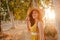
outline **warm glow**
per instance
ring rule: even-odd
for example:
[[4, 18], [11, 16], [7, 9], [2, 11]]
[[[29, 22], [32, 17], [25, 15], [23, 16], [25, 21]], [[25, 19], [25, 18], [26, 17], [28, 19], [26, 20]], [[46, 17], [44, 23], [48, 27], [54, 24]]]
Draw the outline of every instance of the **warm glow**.
[[44, 2], [45, 1], [41, 0], [41, 3], [45, 9], [45, 19], [47, 20], [51, 20], [49, 21], [54, 20], [55, 20], [55, 13], [54, 9], [51, 9], [51, 6], [48, 6], [52, 4], [51, 3], [47, 6]]
[[55, 19], [55, 14], [54, 10], [51, 10], [51, 8], [47, 8], [46, 10], [45, 8], [45, 15], [46, 19], [53, 20]]

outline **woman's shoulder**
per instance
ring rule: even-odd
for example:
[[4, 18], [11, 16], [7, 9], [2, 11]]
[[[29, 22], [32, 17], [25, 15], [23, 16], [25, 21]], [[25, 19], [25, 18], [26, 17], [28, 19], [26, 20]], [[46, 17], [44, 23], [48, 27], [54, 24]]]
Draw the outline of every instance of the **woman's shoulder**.
[[38, 22], [38, 26], [40, 26], [44, 24], [43, 22], [39, 21]]
[[41, 24], [43, 22], [39, 21], [38, 20], [38, 24]]
[[39, 20], [38, 22], [38, 26], [41, 26], [41, 22]]

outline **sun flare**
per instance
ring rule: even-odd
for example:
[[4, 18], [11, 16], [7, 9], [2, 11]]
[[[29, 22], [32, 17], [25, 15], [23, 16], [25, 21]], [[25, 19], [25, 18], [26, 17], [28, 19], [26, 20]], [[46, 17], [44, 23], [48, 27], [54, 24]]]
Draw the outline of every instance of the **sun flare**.
[[55, 14], [54, 10], [51, 10], [50, 8], [46, 8], [48, 9], [45, 9], [45, 15], [46, 19], [54, 20], [55, 18]]

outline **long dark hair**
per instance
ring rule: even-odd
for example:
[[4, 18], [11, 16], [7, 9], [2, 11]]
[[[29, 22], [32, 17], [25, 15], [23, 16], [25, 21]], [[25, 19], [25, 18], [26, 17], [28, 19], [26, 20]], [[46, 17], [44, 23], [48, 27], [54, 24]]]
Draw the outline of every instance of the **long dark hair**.
[[32, 27], [35, 23], [35, 19], [33, 19], [32, 15], [34, 10], [35, 11], [38, 13], [38, 20], [42, 19], [40, 18], [40, 14], [38, 10], [35, 9], [31, 11], [29, 15], [29, 17], [31, 25]]
[[29, 16], [31, 25], [32, 27], [34, 25], [35, 21], [32, 16], [32, 12], [33, 13], [32, 11]]

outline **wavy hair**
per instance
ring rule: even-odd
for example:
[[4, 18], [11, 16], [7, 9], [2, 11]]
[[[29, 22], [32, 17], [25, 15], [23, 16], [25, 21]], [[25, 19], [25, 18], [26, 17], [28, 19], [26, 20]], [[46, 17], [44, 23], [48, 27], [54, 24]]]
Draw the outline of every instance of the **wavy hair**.
[[38, 13], [38, 20], [41, 21], [42, 21], [42, 16], [40, 12], [36, 9], [34, 9], [30, 12], [29, 16], [30, 22], [32, 27], [34, 25], [35, 21], [32, 16], [34, 10], [35, 11]]

